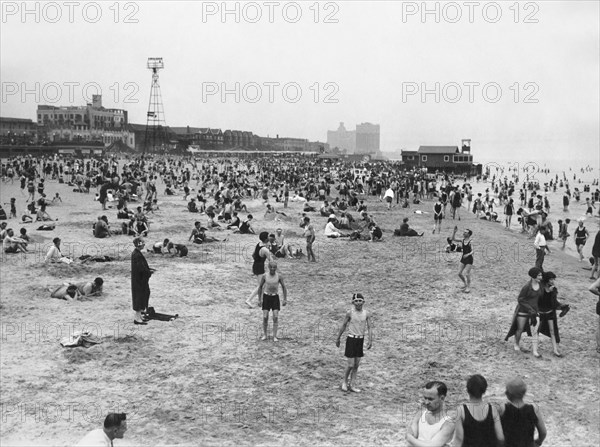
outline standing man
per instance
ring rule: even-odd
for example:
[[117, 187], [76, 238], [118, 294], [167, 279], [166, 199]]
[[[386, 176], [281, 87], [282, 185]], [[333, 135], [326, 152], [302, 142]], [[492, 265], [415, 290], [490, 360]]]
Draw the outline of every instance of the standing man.
[[433, 381], [426, 384], [422, 392], [425, 409], [420, 409], [414, 416], [409, 427], [407, 427], [406, 439], [409, 446], [419, 447], [432, 446], [436, 446], [440, 447], [448, 445], [453, 436], [454, 432], [455, 424], [447, 414], [445, 406], [445, 400], [447, 393], [447, 387], [443, 382]]
[[268, 264], [269, 272], [262, 275], [259, 283], [258, 302], [263, 311], [263, 330], [264, 334], [261, 339], [263, 341], [268, 338], [268, 326], [269, 312], [273, 310], [273, 341], [277, 343], [278, 318], [278, 314], [280, 310], [280, 302], [278, 291], [281, 284], [283, 295], [283, 301], [281, 305], [285, 306], [287, 303], [287, 290], [282, 276], [277, 271], [277, 263], [271, 259]]
[[86, 435], [77, 445], [79, 447], [113, 447], [113, 439], [122, 439], [127, 430], [126, 413], [109, 413], [104, 420], [103, 428], [93, 430]]
[[147, 325], [146, 321], [142, 316], [142, 312], [147, 310], [150, 295], [149, 280], [155, 270], [150, 268], [142, 252], [145, 245], [143, 238], [137, 236], [133, 241], [135, 247], [131, 256], [131, 275], [132, 297], [132, 306], [135, 313], [134, 320], [134, 324], [139, 325]]
[[341, 387], [342, 391], [352, 391], [358, 393], [362, 391], [355, 387], [357, 373], [361, 359], [364, 355], [363, 350], [364, 340], [366, 329], [368, 329], [369, 339], [367, 349], [371, 349], [373, 340], [373, 335], [370, 320], [370, 314], [363, 307], [365, 300], [361, 293], [357, 293], [352, 296], [353, 308], [349, 309], [346, 314], [341, 328], [336, 341], [336, 346], [339, 347], [341, 336], [348, 326], [348, 332], [345, 349], [345, 356], [347, 359], [347, 365], [345, 370], [343, 382]]
[[454, 195], [452, 196], [452, 200], [451, 204], [452, 208], [452, 216], [454, 220], [458, 215], [458, 219], [460, 222], [460, 209], [462, 205], [462, 195], [457, 186], [455, 189]]
[[534, 246], [536, 250], [536, 258], [535, 267], [537, 267], [543, 271], [543, 264], [546, 252], [551, 253], [546, 240], [546, 232], [545, 228], [539, 228], [534, 241]]
[[[268, 242], [269, 233], [265, 231], [259, 234], [259, 242], [256, 246], [252, 256], [253, 258], [253, 273], [257, 279], [260, 285], [261, 277], [265, 272], [265, 262], [272, 260], [272, 254], [269, 249]], [[259, 294], [259, 285], [256, 287], [246, 301], [247, 307], [254, 308], [252, 304], [252, 299]]]
[[386, 190], [384, 195], [384, 199], [387, 205], [387, 209], [390, 210], [391, 208], [394, 197], [394, 191], [391, 186]]
[[304, 234], [303, 234], [306, 239], [306, 246], [308, 262], [317, 262], [313, 251], [312, 246], [316, 238], [316, 234], [313, 226], [310, 222], [310, 218], [306, 216], [304, 219], [303, 226], [305, 229]]

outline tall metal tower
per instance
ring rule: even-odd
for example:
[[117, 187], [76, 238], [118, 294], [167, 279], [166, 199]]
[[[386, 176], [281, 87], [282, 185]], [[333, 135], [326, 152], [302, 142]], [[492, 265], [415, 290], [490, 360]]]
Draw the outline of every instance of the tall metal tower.
[[149, 103], [147, 114], [147, 122], [145, 131], [144, 152], [150, 151], [153, 152], [165, 150], [168, 144], [168, 136], [165, 119], [161, 91], [159, 83], [159, 76], [158, 71], [164, 68], [163, 58], [148, 58], [147, 64], [147, 68], [152, 70], [152, 80]]

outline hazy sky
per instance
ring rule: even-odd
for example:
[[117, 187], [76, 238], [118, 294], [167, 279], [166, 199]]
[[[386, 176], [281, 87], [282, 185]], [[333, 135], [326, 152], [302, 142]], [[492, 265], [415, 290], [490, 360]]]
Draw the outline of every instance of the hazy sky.
[[145, 65], [148, 57], [163, 57], [165, 68], [159, 73], [167, 125], [246, 129], [262, 136], [293, 136], [325, 141], [328, 128], [334, 131], [342, 120], [349, 130], [362, 121], [381, 124], [381, 148], [385, 151], [416, 148], [420, 145], [459, 145], [461, 138], [471, 138], [475, 160], [530, 160], [583, 159], [598, 162], [600, 142], [599, 1], [487, 2], [159, 2], [26, 2], [28, 13], [20, 2], [2, 2], [0, 76], [2, 83], [1, 115], [35, 119], [36, 104], [83, 105], [99, 87], [102, 91], [104, 107], [127, 108], [131, 122], [145, 124], [152, 75]]

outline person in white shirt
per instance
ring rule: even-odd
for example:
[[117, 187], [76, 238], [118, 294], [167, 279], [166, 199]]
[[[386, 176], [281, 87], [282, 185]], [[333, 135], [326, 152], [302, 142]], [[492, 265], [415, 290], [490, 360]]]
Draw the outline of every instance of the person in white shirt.
[[49, 249], [45, 258], [45, 262], [53, 262], [51, 263], [60, 262], [70, 264], [73, 262], [70, 258], [63, 256], [60, 249], [60, 245], [61, 239], [57, 237], [53, 239], [54, 245]]
[[390, 210], [394, 197], [394, 192], [392, 188], [390, 186], [385, 192], [383, 199], [386, 201], [387, 205], [387, 209]]
[[406, 440], [409, 446], [418, 447], [430, 446], [433, 447], [441, 447], [448, 446], [454, 434], [455, 424], [451, 417], [448, 415], [445, 406], [445, 400], [447, 393], [447, 386], [442, 382], [434, 381], [426, 384], [423, 390], [423, 395], [424, 409], [419, 409], [414, 416], [409, 426], [407, 427]]
[[334, 222], [336, 221], [335, 217], [330, 217], [326, 226], [324, 231], [324, 235], [329, 238], [349, 237], [349, 235], [347, 234], [340, 233], [335, 226]]
[[126, 414], [124, 413], [109, 413], [104, 420], [103, 428], [90, 431], [84, 438], [82, 438], [76, 446], [81, 447], [113, 447], [113, 439], [122, 439], [127, 429]]
[[2, 242], [3, 244], [3, 249], [5, 253], [15, 253], [20, 252], [27, 253], [27, 243], [24, 239], [14, 236], [14, 231], [10, 228], [6, 230], [6, 234]]
[[536, 251], [536, 259], [535, 266], [543, 271], [543, 264], [546, 252], [551, 253], [549, 248], [548, 248], [545, 236], [546, 236], [546, 232], [545, 228], [540, 228], [537, 233], [535, 237], [534, 244]]

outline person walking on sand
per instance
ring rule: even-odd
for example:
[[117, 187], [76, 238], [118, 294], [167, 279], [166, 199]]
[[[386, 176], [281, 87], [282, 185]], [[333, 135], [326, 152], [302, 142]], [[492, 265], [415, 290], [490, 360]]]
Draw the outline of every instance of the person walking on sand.
[[258, 296], [261, 277], [265, 272], [265, 262], [272, 261], [272, 255], [268, 246], [268, 239], [269, 233], [265, 231], [259, 234], [259, 242], [256, 246], [252, 256], [253, 258], [253, 265], [252, 267], [253, 273], [257, 279], [257, 286], [246, 300], [246, 305], [251, 308], [254, 308], [252, 301], [254, 296]]
[[463, 240], [455, 239], [455, 235], [457, 231], [456, 225], [452, 236], [448, 241], [450, 242], [461, 242], [462, 250], [462, 255], [460, 261], [460, 266], [458, 276], [463, 282], [465, 286], [461, 287], [464, 293], [470, 293], [471, 277], [471, 271], [473, 266], [473, 262], [472, 231], [467, 228], [463, 233]]
[[584, 223], [584, 219], [580, 218], [578, 221], [578, 226], [574, 232], [575, 239], [575, 243], [577, 248], [577, 251], [580, 257], [580, 263], [584, 258], [583, 252], [583, 248], [587, 241], [589, 237], [589, 231], [585, 228]]
[[438, 232], [438, 235], [441, 231], [441, 225], [443, 217], [443, 201], [442, 196], [440, 196], [438, 202], [435, 203], [434, 208], [434, 223], [433, 234], [435, 234], [437, 228]]
[[530, 352], [519, 345], [522, 333], [526, 331], [528, 335], [532, 337], [532, 345], [534, 357], [539, 358], [542, 356], [538, 353], [538, 333], [539, 329], [538, 308], [538, 304], [543, 292], [541, 283], [543, 276], [542, 270], [536, 267], [529, 269], [528, 275], [531, 279], [527, 283], [520, 291], [518, 299], [518, 303], [514, 312], [511, 326], [508, 333], [505, 338], [505, 342], [514, 335], [514, 351]]
[[[283, 277], [277, 271], [277, 263], [271, 259], [268, 264], [269, 272], [262, 275], [259, 283], [258, 304], [263, 310], [263, 335], [261, 340], [267, 340], [268, 336], [268, 328], [269, 312], [273, 311], [273, 341], [278, 342], [278, 315], [280, 310], [280, 306], [286, 306], [287, 302], [287, 289], [285, 285]], [[280, 303], [278, 291], [281, 284], [283, 295], [283, 301]]]
[[551, 252], [547, 244], [546, 237], [546, 231], [543, 227], [538, 229], [535, 238], [534, 242], [534, 246], [536, 250], [536, 257], [535, 266], [543, 271], [543, 263], [545, 258], [546, 252], [550, 254]]
[[336, 347], [340, 347], [340, 340], [342, 335], [348, 326], [348, 332], [345, 349], [345, 356], [347, 359], [347, 363], [341, 388], [343, 392], [350, 391], [358, 393], [362, 391], [356, 387], [356, 379], [360, 361], [364, 354], [363, 350], [365, 333], [368, 329], [369, 341], [366, 349], [371, 349], [373, 340], [373, 334], [369, 311], [363, 309], [365, 298], [360, 292], [352, 295], [352, 301], [353, 307], [347, 311], [336, 340]]

